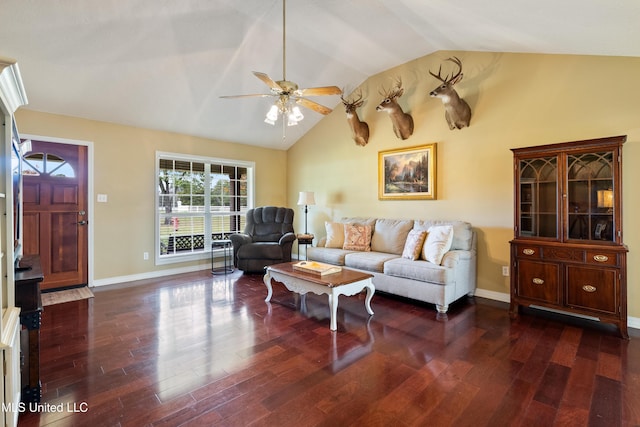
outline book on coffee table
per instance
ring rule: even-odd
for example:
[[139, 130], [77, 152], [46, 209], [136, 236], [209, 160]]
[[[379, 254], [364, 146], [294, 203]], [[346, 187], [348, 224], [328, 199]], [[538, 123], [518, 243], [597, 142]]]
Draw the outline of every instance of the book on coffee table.
[[320, 276], [342, 272], [342, 267], [313, 261], [300, 261], [300, 262], [293, 264], [293, 269], [296, 270]]

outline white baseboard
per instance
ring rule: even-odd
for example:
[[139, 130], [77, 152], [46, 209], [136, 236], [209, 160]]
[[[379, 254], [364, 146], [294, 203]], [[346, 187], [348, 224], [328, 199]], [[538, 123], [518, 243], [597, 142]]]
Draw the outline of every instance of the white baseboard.
[[187, 273], [203, 270], [207, 270], [212, 267], [208, 264], [204, 265], [201, 265], [154, 271], [133, 275], [109, 277], [104, 279], [94, 280], [90, 285], [90, 287], [97, 287], [141, 280], [150, 279], [172, 275]]
[[510, 295], [505, 293], [485, 290], [484, 289], [476, 288], [474, 295], [480, 297], [498, 301], [508, 303], [510, 302]]
[[[475, 296], [508, 303], [510, 302], [510, 294], [500, 292], [490, 291], [482, 289], [477, 288], [475, 292]], [[640, 318], [634, 317], [627, 317], [627, 323], [629, 328], [640, 329]], [[556, 312], [568, 315], [574, 315], [574, 314], [562, 311], [554, 310], [549, 310]], [[575, 315], [578, 317], [585, 317], [583, 316]]]

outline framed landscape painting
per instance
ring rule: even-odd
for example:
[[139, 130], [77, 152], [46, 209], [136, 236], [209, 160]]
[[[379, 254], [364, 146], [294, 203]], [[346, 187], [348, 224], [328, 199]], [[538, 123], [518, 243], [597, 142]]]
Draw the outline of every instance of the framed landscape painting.
[[379, 151], [379, 200], [386, 200], [436, 199], [436, 143], [400, 149]]

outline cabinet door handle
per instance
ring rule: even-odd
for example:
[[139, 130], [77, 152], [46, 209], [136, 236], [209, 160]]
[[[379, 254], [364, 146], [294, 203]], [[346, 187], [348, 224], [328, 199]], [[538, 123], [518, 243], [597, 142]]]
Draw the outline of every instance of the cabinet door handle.
[[535, 250], [527, 248], [522, 250], [523, 254], [528, 255], [533, 255], [535, 252]]
[[597, 288], [591, 285], [583, 285], [582, 288], [585, 292], [593, 293], [594, 292], [598, 289]]
[[600, 262], [604, 262], [608, 261], [609, 257], [605, 255], [594, 255], [593, 258], [595, 261]]
[[544, 284], [544, 280], [540, 278], [533, 278], [532, 280], [533, 284], [540, 285]]

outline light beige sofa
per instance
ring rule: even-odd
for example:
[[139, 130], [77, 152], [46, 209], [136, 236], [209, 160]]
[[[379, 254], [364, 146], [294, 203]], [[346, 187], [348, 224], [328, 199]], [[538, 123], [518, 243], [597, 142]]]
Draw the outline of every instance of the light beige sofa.
[[[345, 218], [337, 222], [329, 222], [325, 224], [329, 236], [321, 237], [316, 247], [309, 247], [307, 253], [308, 259], [369, 272], [374, 275], [373, 281], [376, 290], [434, 304], [439, 313], [446, 313], [450, 304], [465, 295], [473, 296], [476, 286], [476, 256], [477, 239], [476, 234], [469, 223], [461, 221], [404, 220], [369, 218]], [[428, 234], [436, 235], [435, 230], [451, 229], [450, 248], [440, 246], [442, 258], [439, 264], [432, 256], [432, 262], [422, 259], [427, 251], [426, 245], [420, 252], [419, 259], [413, 260], [405, 251], [405, 245], [408, 236], [413, 236], [421, 230], [434, 232]], [[340, 245], [339, 237], [340, 227], [349, 227], [354, 224], [369, 226], [371, 234], [369, 251], [361, 247], [348, 249], [349, 243]]]

